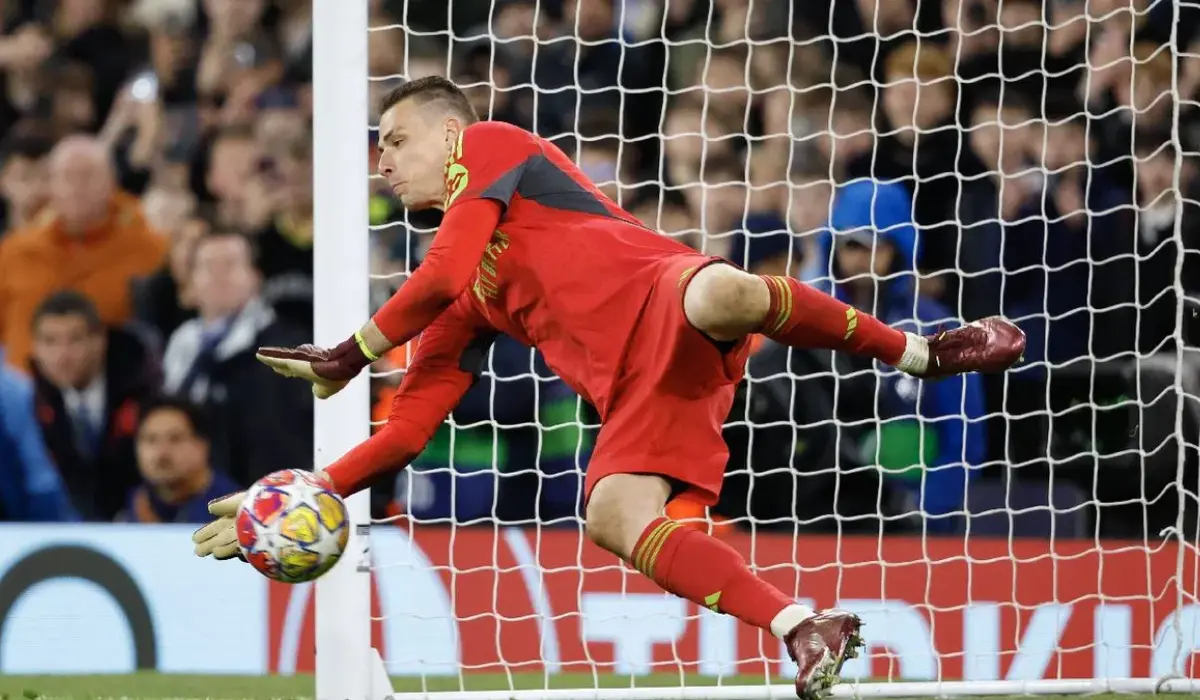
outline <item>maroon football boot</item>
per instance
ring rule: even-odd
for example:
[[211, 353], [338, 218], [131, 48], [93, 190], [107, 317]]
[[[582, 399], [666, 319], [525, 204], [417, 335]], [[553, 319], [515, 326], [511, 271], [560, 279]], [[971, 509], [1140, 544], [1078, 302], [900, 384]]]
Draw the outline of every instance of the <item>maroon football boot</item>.
[[929, 355], [927, 370], [918, 377], [936, 379], [970, 372], [995, 373], [1004, 371], [1021, 360], [1026, 346], [1026, 335], [1014, 324], [998, 316], [991, 316], [954, 329], [927, 336]]
[[858, 656], [858, 650], [865, 644], [859, 633], [863, 623], [856, 614], [838, 610], [826, 610], [813, 615], [798, 624], [783, 638], [789, 654], [798, 667], [795, 683], [797, 695], [801, 700], [821, 700], [838, 681], [838, 676], [845, 661]]

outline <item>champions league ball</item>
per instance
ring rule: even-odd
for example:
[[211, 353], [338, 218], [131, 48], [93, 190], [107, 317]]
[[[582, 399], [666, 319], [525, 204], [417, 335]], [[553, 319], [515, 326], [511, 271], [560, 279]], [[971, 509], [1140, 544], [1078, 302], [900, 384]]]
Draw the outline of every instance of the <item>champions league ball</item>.
[[268, 578], [285, 583], [298, 583], [314, 580], [332, 568], [344, 551], [348, 540], [350, 523], [344, 502], [328, 483], [312, 473], [301, 470], [283, 470], [265, 476], [250, 488], [237, 513], [236, 522], [239, 547], [247, 562]]

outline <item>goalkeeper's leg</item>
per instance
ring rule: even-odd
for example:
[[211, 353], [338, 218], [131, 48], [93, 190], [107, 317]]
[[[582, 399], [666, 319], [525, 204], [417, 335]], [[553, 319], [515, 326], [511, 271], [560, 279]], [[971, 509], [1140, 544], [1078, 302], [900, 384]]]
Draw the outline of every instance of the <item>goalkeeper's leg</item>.
[[1025, 336], [1015, 325], [996, 316], [926, 338], [889, 327], [872, 316], [790, 277], [755, 276], [729, 265], [710, 264], [697, 271], [687, 285], [684, 297], [684, 310], [691, 325], [718, 341], [734, 340], [751, 333], [761, 333], [781, 343], [795, 347], [832, 349], [868, 356], [913, 375], [933, 378], [974, 371], [993, 372], [1005, 370], [1019, 360], [1025, 348]]
[[605, 476], [593, 488], [586, 509], [587, 534], [596, 544], [611, 551], [669, 592], [717, 612], [728, 614], [784, 640], [799, 669], [796, 680], [797, 693], [803, 698], [820, 698], [834, 682], [844, 660], [853, 656], [861, 642], [857, 632], [861, 623], [853, 614], [837, 611], [814, 613], [751, 572], [741, 555], [727, 544], [697, 529], [683, 526], [661, 515], [672, 490], [667, 479], [653, 474], [616, 474]]

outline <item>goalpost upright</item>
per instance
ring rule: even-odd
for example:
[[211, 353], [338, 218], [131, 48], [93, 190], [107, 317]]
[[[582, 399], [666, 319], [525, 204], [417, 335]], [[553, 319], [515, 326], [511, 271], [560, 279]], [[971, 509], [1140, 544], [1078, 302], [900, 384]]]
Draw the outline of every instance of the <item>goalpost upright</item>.
[[[321, 346], [333, 346], [370, 315], [368, 290], [369, 248], [367, 127], [368, 123], [367, 52], [368, 0], [319, 0], [313, 3], [314, 339]], [[344, 562], [316, 583], [316, 699], [325, 700], [372, 697], [372, 655], [370, 647], [370, 583], [366, 530], [370, 517], [368, 491], [351, 496], [346, 503], [354, 526]], [[330, 400], [315, 402], [315, 467], [322, 468], [369, 436], [369, 377], [361, 376]]]

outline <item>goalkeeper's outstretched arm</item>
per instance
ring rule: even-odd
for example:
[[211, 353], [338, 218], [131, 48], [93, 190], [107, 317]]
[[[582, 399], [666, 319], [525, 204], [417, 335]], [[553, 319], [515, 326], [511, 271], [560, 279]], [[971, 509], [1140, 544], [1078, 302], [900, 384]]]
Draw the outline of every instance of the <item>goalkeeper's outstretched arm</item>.
[[[387, 424], [379, 431], [327, 467], [323, 473], [341, 495], [348, 496], [366, 487], [378, 477], [405, 467], [418, 455], [450, 412], [475, 381], [495, 332], [464, 294], [449, 306], [425, 331], [394, 400]], [[237, 493], [209, 503], [209, 511], [216, 519], [193, 534], [196, 555], [225, 559], [239, 557], [235, 518], [245, 493]]]
[[387, 425], [325, 469], [324, 473], [341, 495], [348, 496], [364, 488], [379, 476], [402, 468], [418, 455], [475, 380], [496, 333], [465, 296], [460, 296], [425, 330], [394, 399]]
[[397, 293], [386, 302], [359, 333], [368, 346], [366, 350], [377, 357], [407, 342], [428, 326], [466, 290], [500, 221], [502, 205], [490, 199], [479, 199], [464, 202], [448, 210], [431, 247], [419, 267]]
[[430, 249], [421, 265], [395, 295], [361, 328], [350, 338], [329, 350], [309, 345], [292, 348], [260, 348], [257, 357], [280, 374], [305, 379], [313, 384], [313, 394], [323, 399], [335, 394], [368, 365], [395, 347], [405, 344], [432, 323], [467, 289], [501, 216], [501, 204], [488, 198], [462, 202], [448, 211]]

